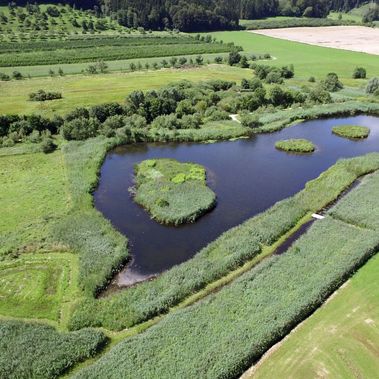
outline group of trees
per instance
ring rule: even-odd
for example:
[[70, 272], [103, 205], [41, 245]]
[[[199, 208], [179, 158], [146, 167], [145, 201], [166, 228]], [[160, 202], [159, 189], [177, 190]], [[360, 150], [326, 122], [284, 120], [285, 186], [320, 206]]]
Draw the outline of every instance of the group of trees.
[[184, 31], [198, 31], [235, 28], [238, 24], [239, 12], [239, 4], [240, 0], [147, 0], [143, 1], [137, 0], [101, 0], [101, 8], [104, 14], [108, 15], [117, 20], [122, 25], [135, 28], [140, 26], [153, 29], [175, 28]]
[[[331, 10], [346, 12], [367, 2], [367, 0], [286, 0], [240, 0], [240, 18], [245, 19], [258, 19], [266, 17], [282, 15], [283, 16], [310, 17], [321, 18], [326, 17]], [[367, 16], [367, 21], [373, 21], [375, 18], [375, 8], [374, 6]]]

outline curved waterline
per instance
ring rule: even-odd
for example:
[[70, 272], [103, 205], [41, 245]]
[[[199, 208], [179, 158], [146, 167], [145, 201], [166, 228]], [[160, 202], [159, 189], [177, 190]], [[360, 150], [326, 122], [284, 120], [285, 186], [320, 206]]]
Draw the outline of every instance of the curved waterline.
[[[258, 135], [253, 138], [207, 145], [195, 143], [138, 144], [119, 147], [109, 153], [102, 167], [99, 185], [94, 194], [95, 206], [122, 233], [128, 237], [132, 260], [114, 279], [113, 284], [119, 286], [127, 286], [152, 277], [172, 267], [189, 259], [198, 251], [225, 231], [268, 208], [276, 202], [293, 195], [302, 189], [306, 182], [316, 177], [332, 165], [340, 158], [348, 158], [379, 150], [379, 118], [367, 116], [310, 121], [270, 134]], [[208, 184], [217, 195], [218, 205], [214, 210], [194, 224], [184, 225], [178, 228], [161, 225], [150, 219], [148, 214], [132, 200], [127, 189], [132, 185], [134, 164], [148, 158], [173, 158], [183, 162], [191, 161], [206, 166], [208, 173]], [[285, 154], [275, 149], [275, 141], [291, 138], [307, 138], [318, 146], [318, 150], [311, 156], [297, 156]], [[371, 133], [368, 139], [363, 141], [353, 141], [342, 139], [332, 134], [331, 127], [341, 124], [353, 124], [371, 127]]]

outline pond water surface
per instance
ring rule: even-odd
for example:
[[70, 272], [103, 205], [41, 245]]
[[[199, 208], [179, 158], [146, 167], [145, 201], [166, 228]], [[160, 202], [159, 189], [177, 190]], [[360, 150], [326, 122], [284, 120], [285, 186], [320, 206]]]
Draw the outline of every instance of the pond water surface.
[[[113, 283], [121, 286], [126, 286], [144, 280], [187, 260], [226, 230], [265, 210], [278, 201], [293, 195], [302, 189], [307, 181], [315, 178], [341, 158], [348, 158], [379, 150], [379, 118], [366, 116], [310, 121], [299, 124], [275, 133], [258, 135], [252, 138], [209, 144], [187, 143], [141, 144], [119, 147], [109, 152], [102, 167], [99, 185], [94, 194], [95, 206], [114, 226], [129, 239], [129, 247], [132, 258], [127, 267], [118, 274]], [[201, 218], [195, 224], [188, 224], [178, 227], [160, 225], [149, 217], [148, 213], [134, 202], [127, 189], [133, 185], [133, 166], [143, 160], [156, 158], [172, 158], [184, 162], [196, 162], [206, 167], [208, 184], [217, 195], [217, 205], [215, 209]], [[317, 145], [316, 153], [308, 155], [292, 155], [276, 150], [274, 146], [276, 141], [290, 138], [307, 138]], [[361, 141], [353, 141], [332, 135], [331, 127], [342, 124], [352, 124], [370, 127], [371, 131], [369, 138]]]

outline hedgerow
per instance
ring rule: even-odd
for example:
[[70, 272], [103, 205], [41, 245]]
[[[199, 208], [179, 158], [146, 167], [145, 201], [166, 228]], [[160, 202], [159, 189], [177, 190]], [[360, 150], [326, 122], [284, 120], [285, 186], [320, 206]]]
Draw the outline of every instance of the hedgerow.
[[76, 363], [93, 356], [106, 344], [106, 337], [102, 332], [89, 329], [84, 329], [80, 331], [68, 333], [59, 333], [54, 327], [39, 323], [27, 323], [19, 321], [12, 321], [0, 320], [0, 377], [9, 379], [30, 378], [44, 378], [49, 379], [58, 377], [65, 371]]
[[161, 313], [165, 312], [185, 298], [240, 266], [260, 253], [262, 245], [271, 245], [294, 226], [303, 217], [309, 212], [315, 212], [325, 207], [334, 200], [360, 176], [373, 171], [379, 169], [379, 154], [373, 153], [365, 156], [338, 162], [318, 178], [308, 183], [303, 191], [291, 198], [278, 203], [265, 212], [226, 232], [195, 255], [192, 259], [165, 272], [153, 281], [145, 282], [116, 294], [111, 297], [97, 300], [87, 299], [77, 306], [70, 322], [70, 328], [77, 329], [87, 326], [103, 326], [110, 329], [121, 329], [147, 320]]
[[169, 315], [159, 323], [144, 333], [123, 341], [91, 366], [79, 372], [74, 378], [117, 378], [121, 375], [126, 378], [144, 377], [189, 378], [203, 377], [210, 378], [227, 378], [238, 377], [271, 346], [286, 335], [296, 325], [309, 315], [360, 266], [379, 248], [379, 235], [369, 230], [363, 230], [329, 218], [316, 222], [307, 233], [298, 240], [285, 254], [267, 259], [233, 283], [202, 302]]

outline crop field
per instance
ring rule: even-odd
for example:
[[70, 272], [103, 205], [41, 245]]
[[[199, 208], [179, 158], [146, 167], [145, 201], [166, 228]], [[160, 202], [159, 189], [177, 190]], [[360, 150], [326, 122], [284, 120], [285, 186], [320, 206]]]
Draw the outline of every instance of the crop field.
[[323, 375], [335, 378], [352, 379], [358, 376], [369, 378], [375, 378], [379, 368], [376, 348], [379, 340], [379, 334], [377, 326], [379, 319], [378, 310], [379, 306], [378, 285], [379, 256], [376, 256], [357, 272], [334, 296], [282, 342], [266, 355], [261, 363], [251, 369], [244, 375], [244, 379], [265, 379], [271, 377], [273, 370], [280, 377], [302, 378], [307, 377], [315, 377]]
[[81, 48], [75, 47], [71, 49], [60, 49], [48, 51], [45, 50], [25, 52], [8, 52], [0, 54], [0, 67], [13, 67], [31, 65], [37, 65], [64, 64], [82, 62], [94, 62], [99, 59], [106, 60], [114, 60], [157, 57], [187, 55], [193, 55], [207, 53], [222, 53], [230, 51], [230, 47], [222, 44], [191, 43], [187, 43], [188, 37], [183, 40], [179, 37], [174, 45], [171, 39], [166, 43], [164, 38], [156, 39], [154, 44], [146, 44], [142, 40], [141, 45], [135, 44], [127, 44], [124, 46], [112, 46], [112, 42], [106, 45], [101, 45], [94, 48], [89, 47]]

